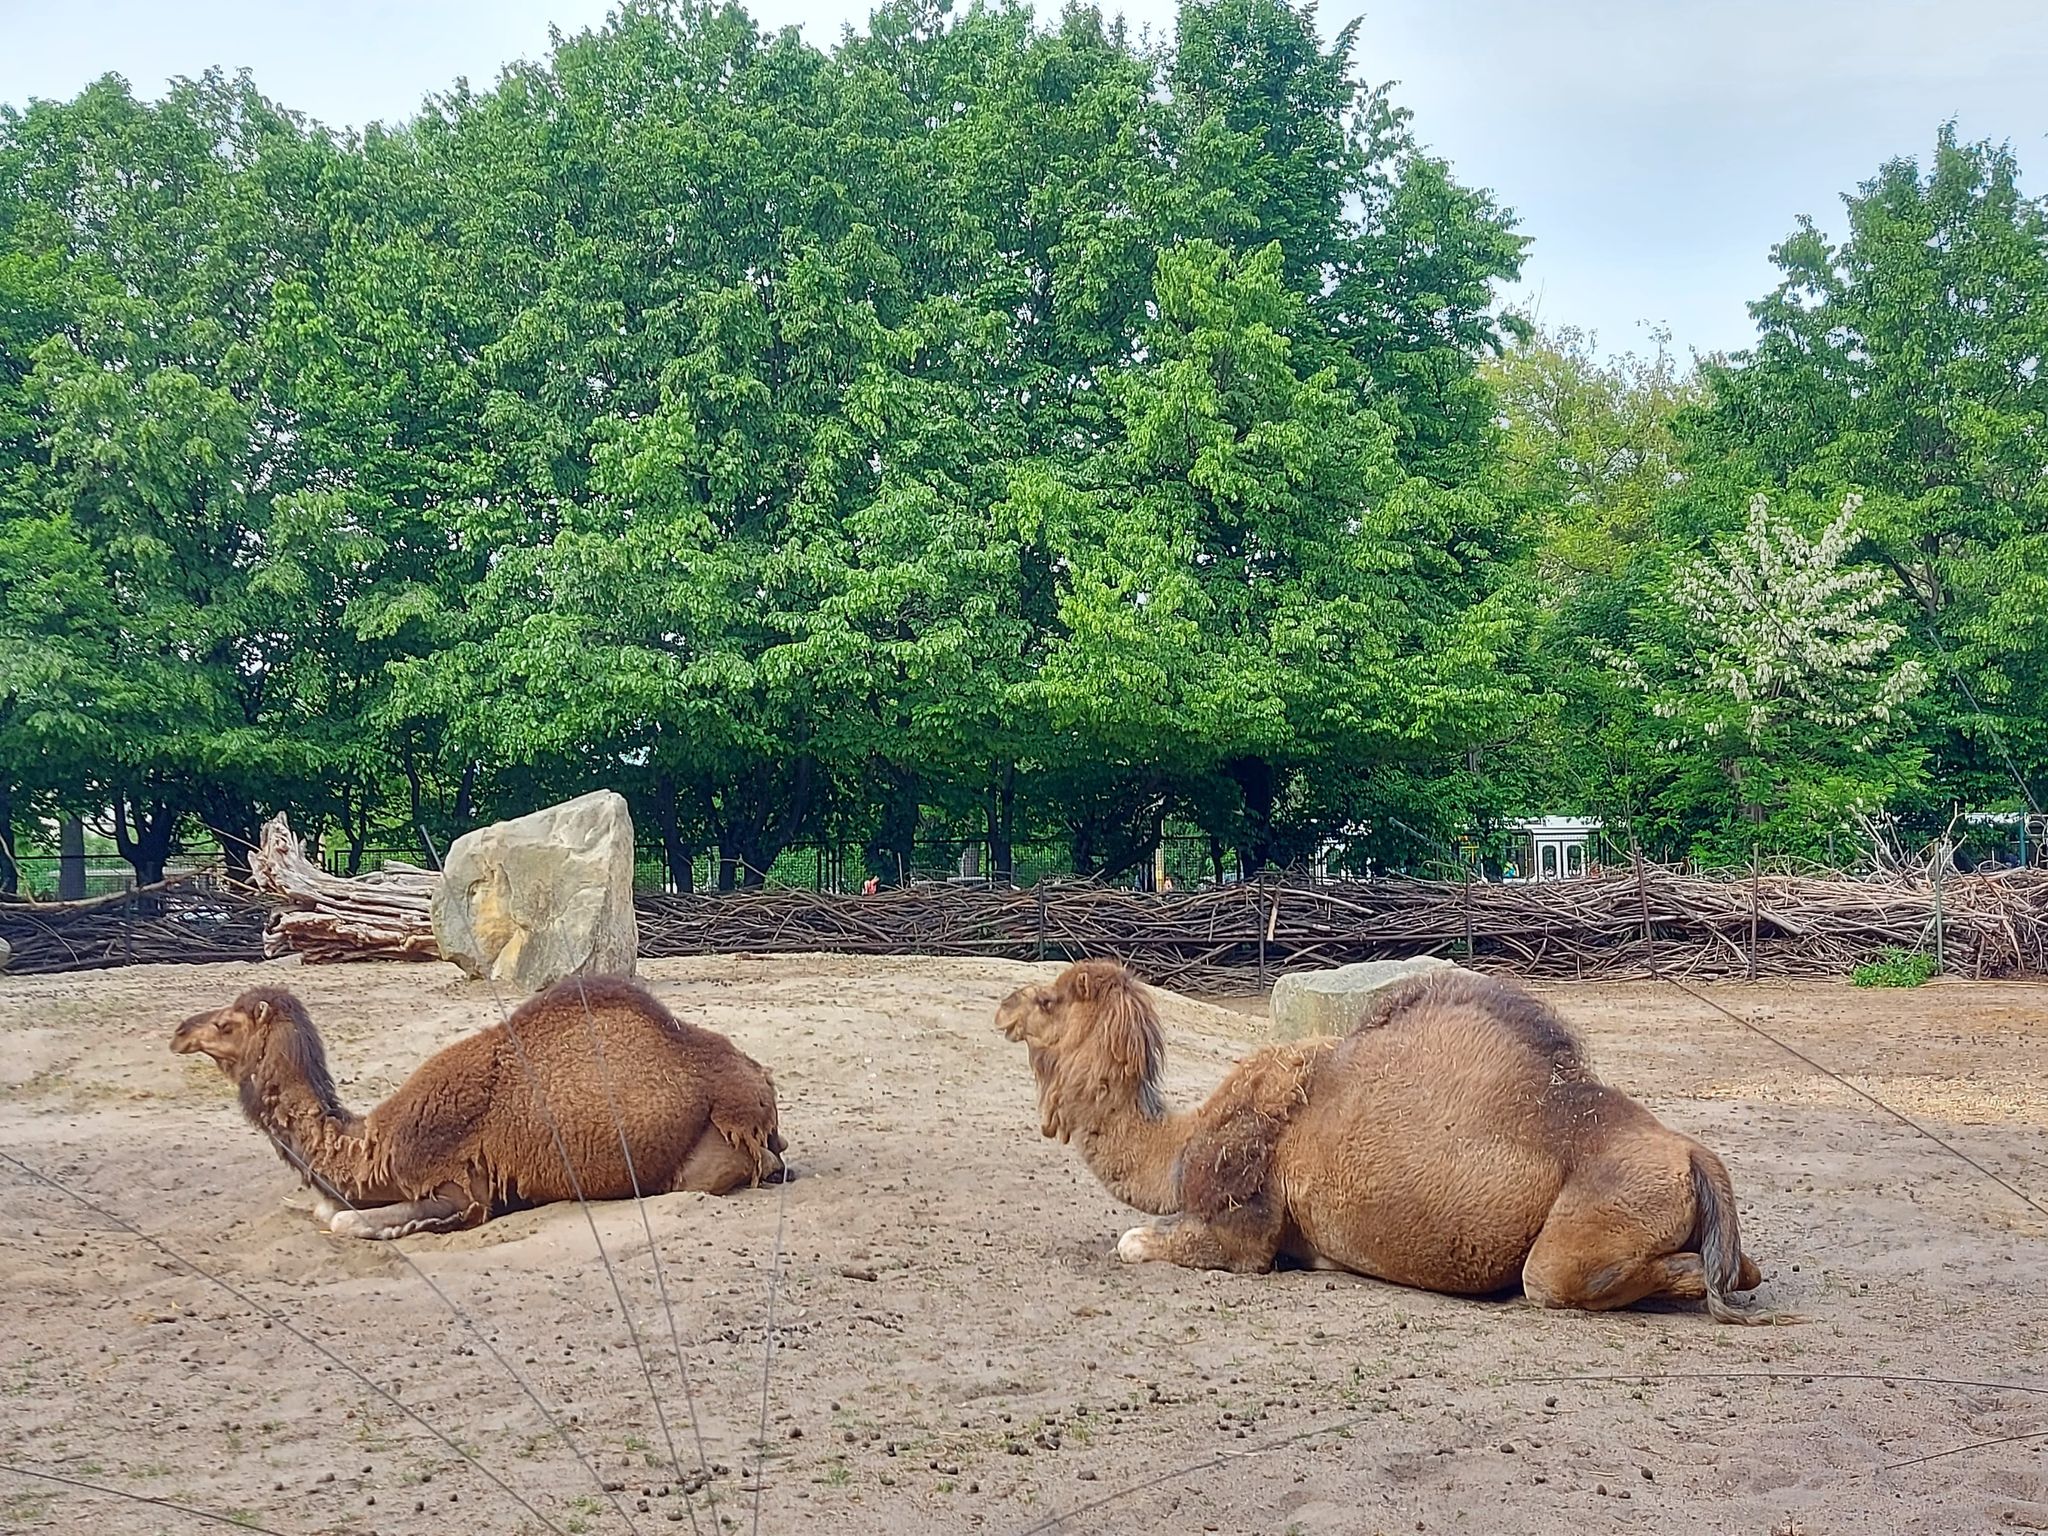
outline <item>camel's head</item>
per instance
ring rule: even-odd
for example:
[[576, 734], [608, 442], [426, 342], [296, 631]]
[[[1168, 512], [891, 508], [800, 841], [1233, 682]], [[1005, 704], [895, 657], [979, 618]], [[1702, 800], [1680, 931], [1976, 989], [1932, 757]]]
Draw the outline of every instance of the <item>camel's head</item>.
[[1042, 1135], [1067, 1139], [1076, 1127], [1077, 1114], [1087, 1105], [1106, 1112], [1135, 1106], [1150, 1119], [1164, 1113], [1158, 1084], [1163, 1062], [1163, 1038], [1156, 1012], [1144, 985], [1118, 961], [1093, 960], [1071, 964], [1051, 983], [1021, 987], [999, 1005], [995, 1023], [1007, 1038], [1025, 1043], [1038, 1084]]
[[[262, 986], [247, 990], [227, 1006], [192, 1015], [176, 1026], [170, 1047], [175, 1054], [207, 1054], [231, 1080], [239, 1083], [281, 1052], [296, 1058], [304, 1056], [308, 1037], [313, 1051], [319, 1052], [319, 1042], [301, 1002], [287, 990]], [[324, 1077], [324, 1058], [319, 1065]]]

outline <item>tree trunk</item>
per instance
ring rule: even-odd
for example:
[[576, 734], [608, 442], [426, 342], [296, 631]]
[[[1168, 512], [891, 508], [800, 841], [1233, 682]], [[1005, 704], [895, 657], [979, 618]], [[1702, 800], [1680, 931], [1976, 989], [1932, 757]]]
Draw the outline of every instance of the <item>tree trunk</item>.
[[862, 851], [866, 872], [884, 884], [907, 884], [914, 860], [916, 838], [921, 818], [921, 785], [916, 773], [878, 761], [873, 770], [883, 785], [880, 821], [873, 835], [866, 842]]
[[676, 893], [689, 894], [695, 890], [695, 866], [698, 850], [697, 845], [671, 837], [664, 837], [664, 850], [671, 885]]
[[1095, 840], [1095, 828], [1093, 822], [1086, 822], [1072, 827], [1071, 863], [1076, 876], [1085, 879], [1093, 878], [1096, 873]]
[[13, 800], [11, 786], [0, 782], [0, 891], [10, 895], [18, 893], [20, 884], [16, 862], [16, 845], [13, 820]]
[[[248, 855], [255, 850], [261, 829], [261, 817], [254, 803], [245, 796], [223, 787], [211, 786], [202, 795], [200, 814], [202, 824], [221, 849], [227, 880], [234, 885], [246, 884]], [[341, 817], [344, 828], [348, 825], [347, 802], [344, 794]]]
[[1238, 788], [1243, 802], [1245, 830], [1238, 847], [1241, 876], [1249, 879], [1262, 871], [1271, 861], [1274, 847], [1273, 814], [1277, 793], [1276, 775], [1271, 764], [1264, 759], [1244, 758], [1227, 763], [1225, 771]]
[[681, 835], [677, 793], [673, 777], [664, 773], [657, 783], [655, 814], [660, 831], [670, 884], [677, 893], [688, 893], [694, 890], [695, 862], [699, 847], [693, 842], [686, 842]]
[[423, 814], [423, 791], [417, 762], [409, 744], [402, 753], [402, 769], [408, 785], [409, 797], [410, 821], [415, 833], [424, 839]]
[[990, 859], [989, 875], [992, 883], [1005, 886], [1014, 884], [1013, 869], [1016, 787], [1016, 769], [1013, 762], [998, 765], [988, 808], [988, 843]]
[[[156, 799], [146, 808], [117, 791], [113, 804], [113, 823], [117, 852], [132, 866], [136, 885], [153, 885], [162, 881], [177, 818], [162, 799]], [[134, 818], [132, 831], [129, 822], [131, 810]]]
[[765, 886], [766, 876], [774, 858], [762, 847], [757, 845], [747, 850], [744, 863], [740, 871], [741, 889], [758, 889]]
[[58, 899], [68, 901], [83, 900], [86, 895], [86, 865], [84, 847], [84, 828], [82, 819], [74, 815], [65, 815], [60, 819], [59, 836], [60, 851], [58, 885]]
[[719, 889], [760, 888], [775, 861], [808, 826], [814, 798], [815, 761], [806, 753], [791, 759], [786, 790], [779, 781], [778, 765], [762, 762], [746, 779], [725, 789], [721, 804], [713, 803], [711, 822], [719, 828]]
[[343, 801], [342, 822], [348, 845], [347, 874], [353, 878], [361, 872], [371, 826], [372, 790], [365, 784], [359, 788], [352, 817], [347, 800]]

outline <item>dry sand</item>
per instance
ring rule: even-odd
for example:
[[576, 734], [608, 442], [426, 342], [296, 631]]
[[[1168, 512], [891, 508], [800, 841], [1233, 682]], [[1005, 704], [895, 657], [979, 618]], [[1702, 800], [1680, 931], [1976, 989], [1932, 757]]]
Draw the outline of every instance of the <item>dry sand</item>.
[[[696, 1395], [692, 1426], [634, 1207], [595, 1208], [686, 1470], [701, 1432], [725, 1528], [752, 1531], [764, 1337], [779, 1222], [784, 1241], [758, 1530], [769, 1532], [1503, 1532], [1924, 1533], [2048, 1528], [2048, 1440], [1978, 1449], [1888, 1471], [1887, 1465], [2004, 1435], [2048, 1434], [2045, 1220], [1964, 1164], [1675, 990], [1648, 985], [1550, 987], [1608, 1077], [1725, 1154], [1771, 1302], [1811, 1316], [1805, 1327], [1735, 1330], [1678, 1309], [1593, 1317], [1428, 1295], [1325, 1273], [1245, 1277], [1118, 1265], [1112, 1244], [1135, 1218], [1095, 1187], [1070, 1150], [1040, 1139], [1023, 1055], [991, 1029], [995, 1001], [1036, 968], [1005, 963], [742, 958], [650, 963], [646, 979], [678, 1013], [725, 1031], [776, 1071], [797, 1182], [720, 1200], [681, 1194], [648, 1202]], [[298, 987], [325, 1032], [345, 1097], [367, 1106], [438, 1045], [500, 1016], [491, 992], [439, 965], [300, 969], [231, 965], [0, 980], [0, 1145], [232, 1282], [386, 1386], [568, 1532], [625, 1530], [611, 1495], [645, 1531], [689, 1529], [662, 1427], [583, 1212], [556, 1206], [402, 1247], [566, 1421], [598, 1470], [590, 1479], [507, 1376], [394, 1249], [316, 1233], [287, 1169], [240, 1118], [211, 1064], [167, 1053], [170, 1024], [261, 976]], [[149, 1246], [0, 1163], [0, 1460], [220, 1511], [280, 1533], [541, 1530], [476, 1469], [283, 1328]], [[1903, 994], [1814, 985], [1716, 989], [1715, 994], [2045, 1199], [2048, 1195], [2048, 987], [1940, 984]], [[0, 1529], [116, 1533], [205, 1529], [190, 1516], [0, 1474]], [[1255, 1012], [1167, 998], [1173, 1091], [1201, 1093], [1263, 1027]]]

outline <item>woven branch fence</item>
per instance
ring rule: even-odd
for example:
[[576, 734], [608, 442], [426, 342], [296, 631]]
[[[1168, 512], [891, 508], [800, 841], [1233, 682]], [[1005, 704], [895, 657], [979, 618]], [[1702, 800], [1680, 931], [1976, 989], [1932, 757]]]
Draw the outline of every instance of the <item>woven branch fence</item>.
[[[864, 897], [779, 889], [637, 898], [642, 956], [827, 952], [871, 955], [956, 955], [1023, 959], [1124, 958], [1154, 983], [1187, 991], [1259, 990], [1279, 973], [1362, 960], [1431, 954], [1467, 959], [1483, 968], [1537, 978], [1626, 978], [1650, 973], [1726, 979], [1840, 975], [1888, 947], [1939, 953], [1947, 973], [1979, 977], [2048, 975], [2048, 870], [1953, 875], [1938, 883], [1772, 875], [1710, 878], [1645, 866], [1572, 881], [1509, 885], [1389, 879], [1310, 886], [1270, 880], [1177, 893], [1140, 893], [1076, 881], [1016, 889], [921, 884]], [[0, 903], [0, 935], [14, 947], [13, 974], [135, 963], [260, 958], [281, 948], [300, 948], [307, 961], [433, 954], [426, 918], [392, 911], [388, 891], [371, 892], [380, 913], [374, 942], [351, 948], [348, 924], [297, 925], [290, 902], [176, 888], [75, 909]], [[331, 909], [345, 881], [299, 898]]]
[[922, 885], [858, 897], [791, 891], [645, 896], [637, 903], [643, 955], [826, 951], [857, 954], [975, 955], [1030, 959], [1121, 958], [1159, 985], [1185, 990], [1242, 991], [1285, 971], [1432, 953], [1466, 959], [1484, 968], [1544, 978], [1636, 978], [1654, 969], [1681, 976], [1741, 979], [1842, 974], [1888, 947], [1941, 952], [1947, 972], [1979, 977], [2048, 974], [2048, 871], [1956, 876], [1934, 884], [1783, 876], [1709, 878], [1648, 867], [1585, 879], [1517, 885], [1391, 879], [1319, 885], [1266, 881], [1164, 894], [1130, 892], [1084, 883], [1046, 884], [1027, 890]]
[[214, 962], [263, 959], [265, 929], [276, 913], [272, 904], [213, 889], [206, 882], [178, 882], [75, 903], [0, 902], [0, 936], [11, 949], [6, 975], [64, 972], [137, 964]]

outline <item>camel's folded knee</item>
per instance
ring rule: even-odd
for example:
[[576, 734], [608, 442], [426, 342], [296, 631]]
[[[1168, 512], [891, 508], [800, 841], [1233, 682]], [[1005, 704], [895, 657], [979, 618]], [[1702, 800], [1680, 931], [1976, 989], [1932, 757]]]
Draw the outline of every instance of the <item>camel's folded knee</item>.
[[1116, 1252], [1120, 1261], [1129, 1264], [1136, 1264], [1164, 1259], [1164, 1234], [1154, 1227], [1147, 1225], [1132, 1228], [1123, 1233], [1118, 1242]]

